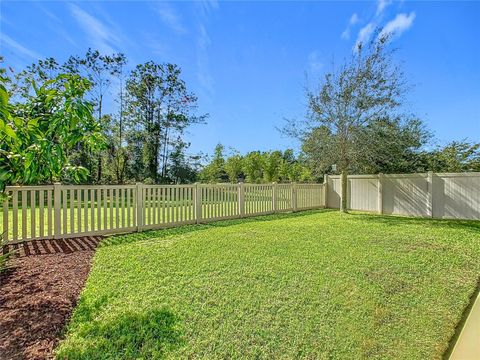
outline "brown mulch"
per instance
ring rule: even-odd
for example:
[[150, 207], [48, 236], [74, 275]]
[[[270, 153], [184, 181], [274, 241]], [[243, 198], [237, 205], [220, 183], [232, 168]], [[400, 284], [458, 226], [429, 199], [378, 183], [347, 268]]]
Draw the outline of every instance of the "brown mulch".
[[[49, 359], [53, 357], [53, 351], [71, 314], [86, 280], [90, 267], [92, 255], [102, 237], [84, 237], [74, 239], [33, 241], [8, 247], [17, 249], [15, 256], [9, 260], [11, 268], [0, 274], [0, 359]], [[1, 251], [5, 252], [9, 249], [5, 247]]]

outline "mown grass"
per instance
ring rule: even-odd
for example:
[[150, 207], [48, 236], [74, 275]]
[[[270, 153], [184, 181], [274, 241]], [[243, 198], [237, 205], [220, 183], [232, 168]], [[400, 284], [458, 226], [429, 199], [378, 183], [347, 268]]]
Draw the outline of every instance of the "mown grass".
[[268, 216], [256, 219], [238, 220], [109, 238], [98, 248], [87, 284], [56, 354], [58, 358], [78, 359], [225, 358], [346, 358], [437, 359], [444, 353], [480, 276], [480, 222], [418, 219], [357, 214], [342, 214], [330, 211], [317, 211], [300, 214]]

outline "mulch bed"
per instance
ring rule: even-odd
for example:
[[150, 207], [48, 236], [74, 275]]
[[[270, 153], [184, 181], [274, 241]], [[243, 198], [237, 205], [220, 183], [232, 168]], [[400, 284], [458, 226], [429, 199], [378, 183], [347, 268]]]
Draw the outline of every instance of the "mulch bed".
[[92, 257], [101, 237], [85, 237], [73, 239], [33, 241], [16, 245], [11, 245], [0, 250], [4, 252], [14, 248], [18, 251], [9, 261], [11, 268], [0, 274], [0, 359], [49, 359], [53, 357], [53, 351], [74, 308], [89, 272]]

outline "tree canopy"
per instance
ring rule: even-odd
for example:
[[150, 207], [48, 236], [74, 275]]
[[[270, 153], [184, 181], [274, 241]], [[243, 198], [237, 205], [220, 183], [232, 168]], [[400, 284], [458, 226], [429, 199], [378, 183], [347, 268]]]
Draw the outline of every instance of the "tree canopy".
[[81, 166], [72, 165], [69, 161], [69, 155], [81, 141], [91, 150], [97, 150], [102, 148], [104, 140], [99, 127], [92, 115], [92, 104], [83, 97], [91, 86], [90, 82], [86, 79], [74, 74], [61, 74], [52, 79], [37, 82], [32, 80], [33, 92], [25, 92], [17, 102], [11, 102], [6, 86], [7, 79], [3, 76], [0, 92], [0, 186], [2, 190], [7, 184], [33, 184], [57, 181], [61, 179], [69, 181], [79, 181], [87, 177], [87, 169]]
[[353, 172], [368, 172], [405, 170], [412, 156], [427, 141], [428, 135], [419, 119], [403, 112], [401, 106], [408, 88], [404, 74], [399, 66], [393, 62], [393, 50], [389, 49], [389, 37], [382, 36], [380, 34], [367, 44], [359, 44], [350, 59], [326, 74], [317, 89], [308, 89], [306, 94], [308, 105], [306, 121], [300, 124], [296, 121], [290, 123], [284, 131], [299, 138], [308, 163], [319, 172], [331, 171], [334, 165], [342, 175], [342, 196], [341, 207], [345, 212], [347, 201], [347, 174]]
[[[26, 183], [43, 183], [57, 180], [93, 183], [130, 183], [138, 181], [154, 183], [190, 182], [195, 180], [200, 160], [199, 156], [186, 154], [190, 144], [183, 139], [185, 130], [192, 124], [204, 122], [208, 115], [197, 115], [197, 97], [190, 91], [182, 78], [181, 69], [176, 64], [148, 62], [134, 66], [131, 71], [126, 71], [127, 60], [124, 54], [103, 54], [96, 50], [88, 49], [84, 56], [71, 55], [63, 65], [54, 58], [41, 60], [18, 72], [11, 69], [2, 69], [3, 98], [10, 98], [10, 104], [3, 106], [3, 113], [11, 112], [11, 118], [5, 119], [5, 123], [11, 123], [16, 134], [17, 144], [7, 132], [11, 127], [2, 127], [0, 135], [7, 140], [1, 149], [9, 153], [2, 153], [2, 180], [5, 184]], [[26, 172], [22, 176], [10, 174], [14, 166], [19, 169], [26, 150], [18, 147], [29, 147], [34, 140], [43, 151], [34, 154], [31, 147], [28, 151]], [[61, 143], [63, 157], [53, 155], [60, 145], [56, 143]], [[46, 143], [51, 147], [51, 155], [45, 152]], [[41, 175], [43, 168], [50, 169], [50, 174]], [[62, 116], [66, 117], [63, 124], [57, 120]], [[59, 165], [56, 161], [67, 164], [69, 167]], [[75, 127], [66, 121], [75, 122]], [[41, 126], [34, 125], [37, 120]]]

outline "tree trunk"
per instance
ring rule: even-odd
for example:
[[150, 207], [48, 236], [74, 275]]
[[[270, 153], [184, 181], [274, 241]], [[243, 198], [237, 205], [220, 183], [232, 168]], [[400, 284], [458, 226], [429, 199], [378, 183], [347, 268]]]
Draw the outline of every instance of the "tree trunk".
[[342, 170], [341, 175], [341, 198], [340, 211], [346, 213], [348, 209], [347, 208], [348, 199], [347, 198], [347, 192], [348, 180], [347, 175], [348, 175], [346, 170]]

